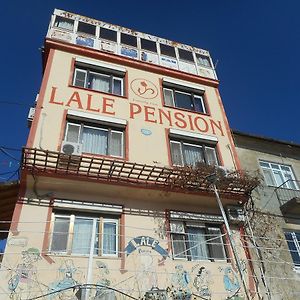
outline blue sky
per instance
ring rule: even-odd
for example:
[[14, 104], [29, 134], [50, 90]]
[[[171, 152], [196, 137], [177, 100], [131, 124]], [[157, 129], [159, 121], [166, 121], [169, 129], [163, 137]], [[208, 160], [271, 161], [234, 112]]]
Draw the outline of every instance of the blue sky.
[[[0, 10], [1, 22], [0, 30], [1, 36], [0, 52], [2, 59], [0, 106], [0, 117], [1, 133], [0, 146], [19, 149], [25, 145], [28, 133], [27, 124], [27, 112], [34, 101], [40, 85], [42, 72], [41, 65], [41, 53], [39, 49], [43, 44], [51, 14], [55, 8], [59, 8], [169, 39], [209, 50], [215, 62], [218, 61], [217, 70], [220, 81], [220, 91], [231, 128], [253, 134], [300, 143], [299, 116], [300, 109], [298, 88], [299, 84], [300, 54], [300, 1], [292, 0], [283, 2], [278, 0], [261, 1], [257, 0], [245, 1], [232, 0], [186, 1], [182, 3], [169, 1], [125, 1], [75, 0], [70, 1], [42, 0], [12, 0], [2, 1]], [[0, 153], [0, 181], [8, 179], [18, 167], [18, 162], [5, 153]], [[20, 152], [7, 150], [9, 154], [17, 159], [20, 157]]]

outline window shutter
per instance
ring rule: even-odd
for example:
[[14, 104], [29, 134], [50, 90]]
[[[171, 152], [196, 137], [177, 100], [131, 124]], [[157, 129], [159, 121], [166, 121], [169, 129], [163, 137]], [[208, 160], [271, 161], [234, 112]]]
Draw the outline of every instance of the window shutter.
[[174, 165], [178, 165], [182, 166], [183, 164], [183, 162], [181, 150], [181, 144], [178, 142], [170, 141], [170, 148], [171, 152], [172, 162]]
[[164, 95], [164, 99], [165, 105], [172, 106], [174, 106], [174, 98], [173, 91], [170, 89], [168, 89], [164, 88], [163, 91]]
[[86, 87], [86, 78], [87, 72], [83, 70], [77, 69], [75, 71], [74, 84], [75, 86], [82, 87]]
[[109, 155], [122, 157], [123, 155], [123, 133], [118, 131], [111, 131], [110, 140], [110, 144]]
[[207, 240], [208, 240], [207, 244], [210, 246], [211, 250], [211, 254], [212, 258], [217, 259], [225, 259], [225, 252], [223, 244], [222, 235], [221, 231], [219, 228], [209, 227], [208, 230]]
[[79, 142], [80, 132], [80, 125], [78, 124], [74, 124], [68, 123], [67, 126], [66, 141], [68, 142], [77, 143]]

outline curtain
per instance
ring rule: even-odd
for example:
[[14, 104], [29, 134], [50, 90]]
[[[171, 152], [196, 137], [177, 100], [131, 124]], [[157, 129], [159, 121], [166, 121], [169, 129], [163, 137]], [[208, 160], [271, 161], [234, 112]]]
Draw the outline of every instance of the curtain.
[[210, 241], [206, 242], [210, 245], [211, 249], [211, 254], [212, 258], [217, 259], [224, 259], [225, 257], [225, 252], [223, 243], [222, 234], [220, 228], [214, 228], [210, 227], [212, 228], [208, 228], [209, 235], [207, 235], [207, 239]]
[[110, 92], [110, 77], [108, 76], [102, 75], [100, 74], [90, 73], [89, 78], [90, 83], [90, 87], [91, 89], [100, 91], [105, 92]]
[[202, 149], [202, 147], [197, 147], [190, 145], [184, 144], [184, 153], [185, 161], [187, 165], [196, 166], [197, 162], [203, 162], [204, 160]]
[[166, 105], [170, 106], [174, 106], [173, 91], [169, 89], [164, 88], [163, 90], [164, 96], [164, 101]]
[[111, 131], [110, 148], [109, 155], [117, 156], [121, 157], [123, 156], [122, 145], [123, 133], [121, 132]]
[[76, 143], [78, 143], [79, 139], [80, 125], [76, 124], [74, 124], [68, 123], [67, 127], [68, 131], [67, 129], [66, 141]]
[[206, 147], [205, 146], [205, 150], [207, 159], [207, 163], [210, 165], [218, 165], [218, 163], [215, 150], [214, 148]]
[[106, 255], [112, 254], [116, 254], [117, 248], [116, 238], [117, 234], [117, 223], [113, 221], [109, 221], [105, 220], [103, 222], [103, 254]]
[[172, 241], [172, 245], [174, 258], [186, 258], [186, 247], [185, 243], [184, 234], [174, 233], [171, 234]]
[[107, 153], [108, 137], [108, 132], [107, 130], [84, 127], [83, 130], [82, 138], [83, 144], [83, 152], [98, 154], [106, 155]]
[[181, 165], [182, 167], [183, 163], [181, 151], [181, 144], [178, 142], [176, 142], [170, 141], [171, 154], [172, 158], [172, 163], [175, 165]]
[[114, 78], [113, 81], [113, 91], [112, 93], [116, 95], [120, 95], [124, 94], [122, 92], [122, 79], [116, 78]]
[[187, 230], [188, 239], [189, 251], [191, 258], [191, 260], [203, 260], [208, 259], [208, 252], [205, 235], [205, 228], [188, 227]]
[[75, 218], [72, 249], [72, 253], [77, 254], [88, 254], [90, 253], [91, 239], [93, 224], [93, 219], [92, 219]]

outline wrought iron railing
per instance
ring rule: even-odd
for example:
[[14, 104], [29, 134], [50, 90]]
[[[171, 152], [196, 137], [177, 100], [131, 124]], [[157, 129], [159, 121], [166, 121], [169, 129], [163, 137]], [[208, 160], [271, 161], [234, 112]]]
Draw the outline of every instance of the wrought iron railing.
[[281, 206], [288, 202], [289, 201], [294, 198], [300, 198], [300, 181], [290, 179], [286, 181], [278, 187], [276, 187], [275, 192], [277, 196], [277, 198]]

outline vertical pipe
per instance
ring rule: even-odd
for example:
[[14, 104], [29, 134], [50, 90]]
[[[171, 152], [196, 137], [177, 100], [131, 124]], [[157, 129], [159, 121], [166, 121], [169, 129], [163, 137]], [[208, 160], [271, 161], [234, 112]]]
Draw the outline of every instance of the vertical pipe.
[[230, 245], [232, 249], [237, 266], [238, 270], [245, 292], [247, 299], [250, 300], [249, 293], [248, 295], [247, 287], [245, 282], [244, 277], [242, 270], [241, 264], [237, 253], [235, 244], [232, 234], [223, 205], [219, 196], [219, 194], [215, 183], [212, 183], [213, 189], [216, 196], [217, 202], [219, 206], [225, 225], [229, 238]]

